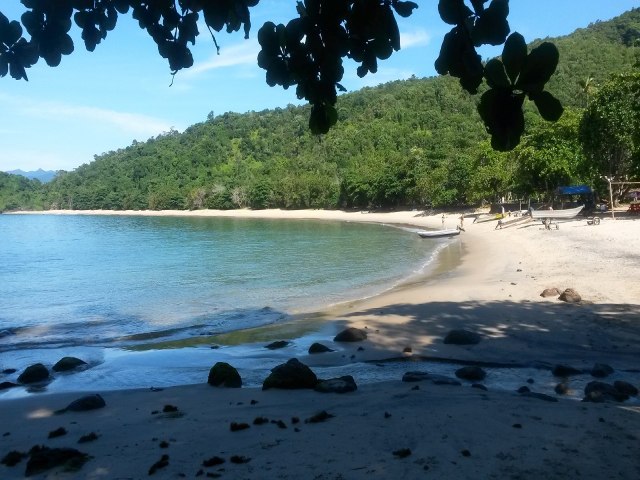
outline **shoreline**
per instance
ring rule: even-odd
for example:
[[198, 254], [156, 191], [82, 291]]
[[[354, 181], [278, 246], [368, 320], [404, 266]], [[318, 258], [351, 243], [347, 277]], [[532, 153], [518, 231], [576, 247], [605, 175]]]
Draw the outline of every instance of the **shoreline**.
[[[426, 381], [408, 384], [400, 379], [372, 383], [360, 382], [355, 393], [323, 394], [308, 390], [225, 389], [208, 386], [204, 373], [200, 383], [159, 389], [142, 388], [102, 392], [107, 407], [93, 411], [52, 415], [80, 395], [76, 393], [57, 393], [2, 400], [3, 456], [10, 450], [26, 452], [34, 445], [76, 448], [92, 457], [78, 472], [62, 473], [60, 468], [31, 478], [118, 478], [146, 478], [150, 467], [167, 454], [166, 464], [157, 474], [160, 478], [191, 477], [208, 474], [230, 478], [424, 478], [574, 478], [634, 478], [640, 475], [640, 458], [637, 454], [640, 426], [640, 407], [636, 396], [627, 402], [582, 403], [557, 393], [537, 398], [504, 390], [471, 388], [472, 381], [460, 380], [461, 386], [439, 385]], [[366, 330], [366, 341], [340, 345], [339, 352], [305, 355], [301, 344], [277, 351], [283, 362], [294, 356], [315, 370], [338, 365], [351, 366], [357, 383], [358, 366], [367, 361], [373, 368], [387, 358], [401, 359], [401, 372], [424, 369], [424, 358], [452, 359], [469, 364], [506, 363], [537, 366], [541, 375], [516, 377], [512, 381], [537, 393], [561, 383], [581, 398], [583, 383], [595, 380], [610, 383], [621, 378], [640, 388], [640, 284], [635, 277], [640, 269], [640, 259], [635, 246], [640, 234], [640, 221], [604, 219], [599, 226], [588, 226], [585, 219], [560, 224], [559, 230], [547, 230], [535, 223], [495, 231], [495, 222], [476, 224], [465, 218], [465, 231], [460, 235], [461, 261], [455, 268], [411, 281], [374, 297], [334, 305], [321, 312], [324, 327], [317, 334], [329, 343], [333, 331], [348, 325]], [[285, 218], [307, 218], [351, 221], [354, 216], [378, 223], [440, 228], [441, 216], [413, 217], [419, 212], [371, 213], [327, 213], [314, 211], [277, 213]], [[442, 340], [451, 329], [468, 329], [480, 335], [481, 341], [474, 345], [445, 345]], [[577, 304], [539, 295], [550, 287], [575, 289], [583, 298]], [[559, 363], [583, 371], [574, 378], [552, 376], [550, 369]], [[0, 466], [1, 478], [23, 478], [26, 459], [14, 467]], [[588, 374], [598, 362], [610, 365], [615, 372], [606, 379]], [[331, 415], [324, 423], [304, 423], [321, 410]], [[97, 441], [78, 446], [77, 438], [94, 431]], [[69, 434], [48, 440], [47, 433], [62, 426]], [[230, 422], [247, 422], [246, 431], [231, 431]], [[445, 227], [455, 227], [460, 214], [445, 217]], [[215, 455], [226, 463], [216, 466], [202, 466]], [[179, 408], [175, 414], [161, 412], [167, 404]], [[258, 418], [268, 419], [266, 425], [251, 422]], [[488, 368], [488, 386], [493, 372]]]

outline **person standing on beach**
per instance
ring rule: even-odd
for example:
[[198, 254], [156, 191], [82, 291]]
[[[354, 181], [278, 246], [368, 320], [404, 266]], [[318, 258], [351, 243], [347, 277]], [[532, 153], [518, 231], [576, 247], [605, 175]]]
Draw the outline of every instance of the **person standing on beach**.
[[444, 227], [445, 219], [445, 215], [443, 212], [442, 217], [442, 227]]

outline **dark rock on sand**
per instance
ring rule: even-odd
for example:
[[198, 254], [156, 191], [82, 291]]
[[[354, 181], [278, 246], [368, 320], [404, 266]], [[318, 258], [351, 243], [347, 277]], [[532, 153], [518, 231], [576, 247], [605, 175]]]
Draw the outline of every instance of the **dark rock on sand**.
[[558, 297], [561, 293], [558, 288], [553, 287], [555, 288], [547, 288], [539, 295], [542, 297]]
[[239, 455], [234, 455], [230, 457], [230, 462], [236, 464], [242, 464], [250, 462], [251, 458]]
[[522, 386], [517, 389], [517, 393], [524, 394], [522, 393], [527, 393], [531, 392], [530, 388], [527, 386]]
[[563, 291], [559, 297], [560, 300], [569, 303], [579, 303], [582, 299], [579, 293], [573, 289], [569, 288]]
[[324, 393], [345, 393], [352, 392], [357, 390], [357, 386], [355, 380], [351, 375], [350, 375], [324, 380], [319, 380], [315, 387], [316, 391]]
[[486, 373], [481, 367], [475, 366], [466, 366], [459, 369], [455, 372], [456, 377], [467, 380], [474, 381], [478, 381], [482, 380], [486, 377]]
[[89, 432], [91, 433], [81, 436], [77, 443], [87, 443], [92, 442], [98, 439], [98, 435], [94, 432]]
[[366, 331], [352, 327], [349, 327], [338, 334], [334, 337], [334, 341], [339, 342], [356, 342], [365, 340], [367, 337]]
[[567, 394], [569, 389], [568, 388], [567, 384], [562, 382], [557, 384], [554, 389], [555, 392], [560, 395], [565, 395]]
[[64, 357], [58, 361], [52, 368], [56, 372], [62, 372], [71, 370], [75, 369], [79, 367], [83, 367], [89, 365], [84, 361], [75, 357]]
[[403, 449], [396, 450], [392, 452], [393, 455], [399, 458], [405, 458], [411, 455], [412, 453], [411, 449], [407, 448], [401, 448]]
[[463, 345], [473, 345], [478, 344], [481, 340], [480, 335], [474, 332], [468, 330], [460, 329], [456, 329], [449, 332], [444, 339], [444, 344]]
[[23, 458], [27, 457], [27, 454], [13, 450], [8, 453], [0, 460], [0, 464], [4, 464], [8, 467], [12, 467], [18, 464]]
[[8, 375], [15, 373], [18, 370], [13, 368], [3, 369], [2, 372], [3, 374]]
[[308, 352], [309, 354], [313, 354], [329, 352], [335, 351], [326, 346], [317, 342], [312, 344], [309, 348]]
[[290, 342], [282, 340], [278, 341], [275, 341], [265, 346], [265, 348], [272, 350], [284, 348], [290, 344]]
[[621, 402], [627, 400], [630, 396], [616, 389], [614, 385], [598, 381], [592, 381], [587, 384], [584, 390], [585, 396], [583, 399], [584, 402], [588, 402], [601, 403], [610, 401]]
[[43, 446], [34, 446], [29, 453], [30, 457], [26, 467], [25, 474], [27, 477], [38, 474], [59, 466], [63, 466], [68, 470], [79, 470], [89, 458], [88, 455], [72, 448], [50, 448]]
[[566, 377], [574, 375], [582, 374], [582, 371], [573, 367], [564, 365], [556, 365], [552, 370], [552, 374], [556, 377]]
[[82, 397], [72, 402], [65, 408], [57, 411], [54, 413], [59, 414], [64, 413], [68, 411], [80, 412], [81, 411], [88, 411], [103, 408], [106, 406], [106, 403], [100, 394], [93, 394], [86, 396]]
[[205, 460], [202, 462], [202, 466], [207, 467], [211, 467], [220, 465], [226, 462], [225, 461], [224, 459], [217, 456], [214, 456], [209, 459]]
[[49, 431], [48, 438], [50, 439], [60, 437], [65, 435], [68, 433], [66, 429], [64, 427], [60, 427], [56, 429], [50, 432]]
[[323, 422], [329, 419], [334, 417], [335, 416], [331, 414], [324, 410], [322, 410], [304, 421], [305, 424], [314, 423], [318, 423]]
[[613, 385], [616, 390], [621, 393], [631, 396], [638, 396], [639, 390], [635, 386], [628, 382], [620, 380], [616, 380]]
[[604, 378], [613, 373], [614, 369], [610, 366], [606, 364], [595, 363], [590, 372], [593, 377], [600, 378]]
[[151, 466], [148, 472], [148, 475], [152, 475], [154, 474], [160, 469], [167, 467], [169, 464], [169, 456], [165, 454], [163, 455], [162, 455], [160, 459]]
[[431, 374], [427, 372], [411, 371], [412, 372], [407, 372], [403, 375], [402, 380], [404, 382], [410, 382], [429, 381], [436, 385], [449, 385], [460, 386], [461, 384], [458, 380], [448, 377], [440, 375]]
[[305, 365], [295, 358], [292, 358], [284, 364], [279, 365], [273, 368], [270, 375], [263, 381], [263, 391], [270, 388], [289, 389], [297, 389], [314, 388], [317, 382], [317, 377], [309, 367]]
[[250, 425], [246, 423], [243, 423], [231, 422], [230, 427], [230, 431], [233, 432], [244, 430], [250, 428]]
[[0, 383], [0, 391], [11, 388], [19, 386], [20, 385], [12, 382], [5, 381]]
[[25, 384], [35, 383], [44, 381], [50, 379], [50, 374], [48, 369], [41, 363], [37, 363], [28, 367], [22, 372], [18, 378], [18, 382]]
[[242, 385], [242, 380], [237, 370], [229, 364], [225, 362], [217, 362], [210, 370], [208, 377], [208, 384], [214, 386], [219, 386], [231, 388], [240, 388]]

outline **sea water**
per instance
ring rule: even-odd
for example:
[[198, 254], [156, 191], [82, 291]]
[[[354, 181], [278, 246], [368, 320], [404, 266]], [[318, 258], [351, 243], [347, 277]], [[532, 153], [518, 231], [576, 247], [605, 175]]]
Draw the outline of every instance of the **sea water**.
[[[171, 345], [196, 345], [192, 340], [250, 328], [287, 322], [294, 313], [315, 311], [331, 304], [373, 295], [429, 268], [438, 250], [458, 240], [423, 240], [411, 229], [371, 224], [323, 221], [180, 217], [53, 215], [0, 215], [0, 368], [23, 368], [37, 360], [51, 365], [61, 356], [71, 354], [89, 359], [93, 366], [107, 369], [100, 375], [109, 377], [116, 372], [122, 387], [130, 387], [146, 374], [140, 364], [129, 382], [117, 366], [124, 354], [127, 362], [147, 362], [152, 368], [170, 361], [172, 354], [158, 349]], [[240, 363], [254, 356], [249, 347], [217, 353], [234, 357]], [[193, 348], [177, 353], [188, 370], [191, 355], [199, 356]], [[136, 357], [130, 350], [145, 350], [147, 354]], [[211, 349], [204, 364], [211, 363]]]

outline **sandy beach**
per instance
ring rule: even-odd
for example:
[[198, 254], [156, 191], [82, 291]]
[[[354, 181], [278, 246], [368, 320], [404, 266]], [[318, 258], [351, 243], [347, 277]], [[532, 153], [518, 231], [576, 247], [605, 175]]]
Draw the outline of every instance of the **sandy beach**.
[[[473, 381], [450, 377], [461, 385], [449, 385], [425, 374], [420, 382], [396, 380], [358, 386], [357, 391], [341, 394], [299, 390], [212, 387], [206, 383], [153, 390], [43, 394], [0, 401], [0, 457], [12, 451], [26, 453], [37, 444], [54, 449], [73, 448], [88, 455], [80, 470], [67, 471], [61, 466], [36, 473], [29, 478], [147, 478], [151, 472], [156, 478], [254, 478], [339, 479], [380, 478], [626, 478], [640, 478], [640, 403], [635, 395], [620, 403], [604, 395], [603, 402], [580, 402], [582, 386], [587, 381], [613, 382], [614, 378], [640, 388], [640, 255], [637, 244], [640, 233], [640, 218], [603, 219], [600, 225], [589, 225], [585, 219], [562, 223], [551, 231], [534, 222], [497, 230], [496, 222], [476, 223], [468, 215], [456, 252], [444, 252], [431, 273], [374, 297], [333, 306], [317, 314], [336, 332], [351, 326], [368, 333], [365, 341], [342, 344], [334, 352], [296, 357], [309, 367], [401, 359], [412, 372], [412, 360], [447, 360], [460, 366], [508, 365], [534, 367], [541, 373], [520, 385], [530, 391], [472, 388]], [[415, 211], [384, 213], [326, 211], [244, 211], [76, 212], [72, 214], [223, 216], [328, 220], [381, 223], [438, 229], [444, 224], [441, 215], [421, 216]], [[92, 411], [53, 413], [86, 394], [101, 394], [107, 406]], [[443, 339], [456, 328], [478, 335], [478, 344], [444, 344]], [[539, 295], [547, 288], [574, 289], [582, 299], [576, 303]], [[13, 466], [0, 465], [0, 479], [25, 478], [28, 457]], [[562, 394], [540, 395], [543, 382], [581, 390], [570, 399]], [[614, 370], [607, 379], [590, 375], [595, 364], [608, 364]], [[444, 226], [451, 229], [460, 224], [460, 213], [445, 214]], [[559, 364], [577, 369], [575, 377], [551, 372]], [[97, 439], [78, 445], [79, 437], [95, 432]], [[62, 427], [66, 433], [49, 439], [49, 433]], [[322, 343], [335, 346], [331, 335]], [[231, 428], [233, 422], [246, 428]]]

